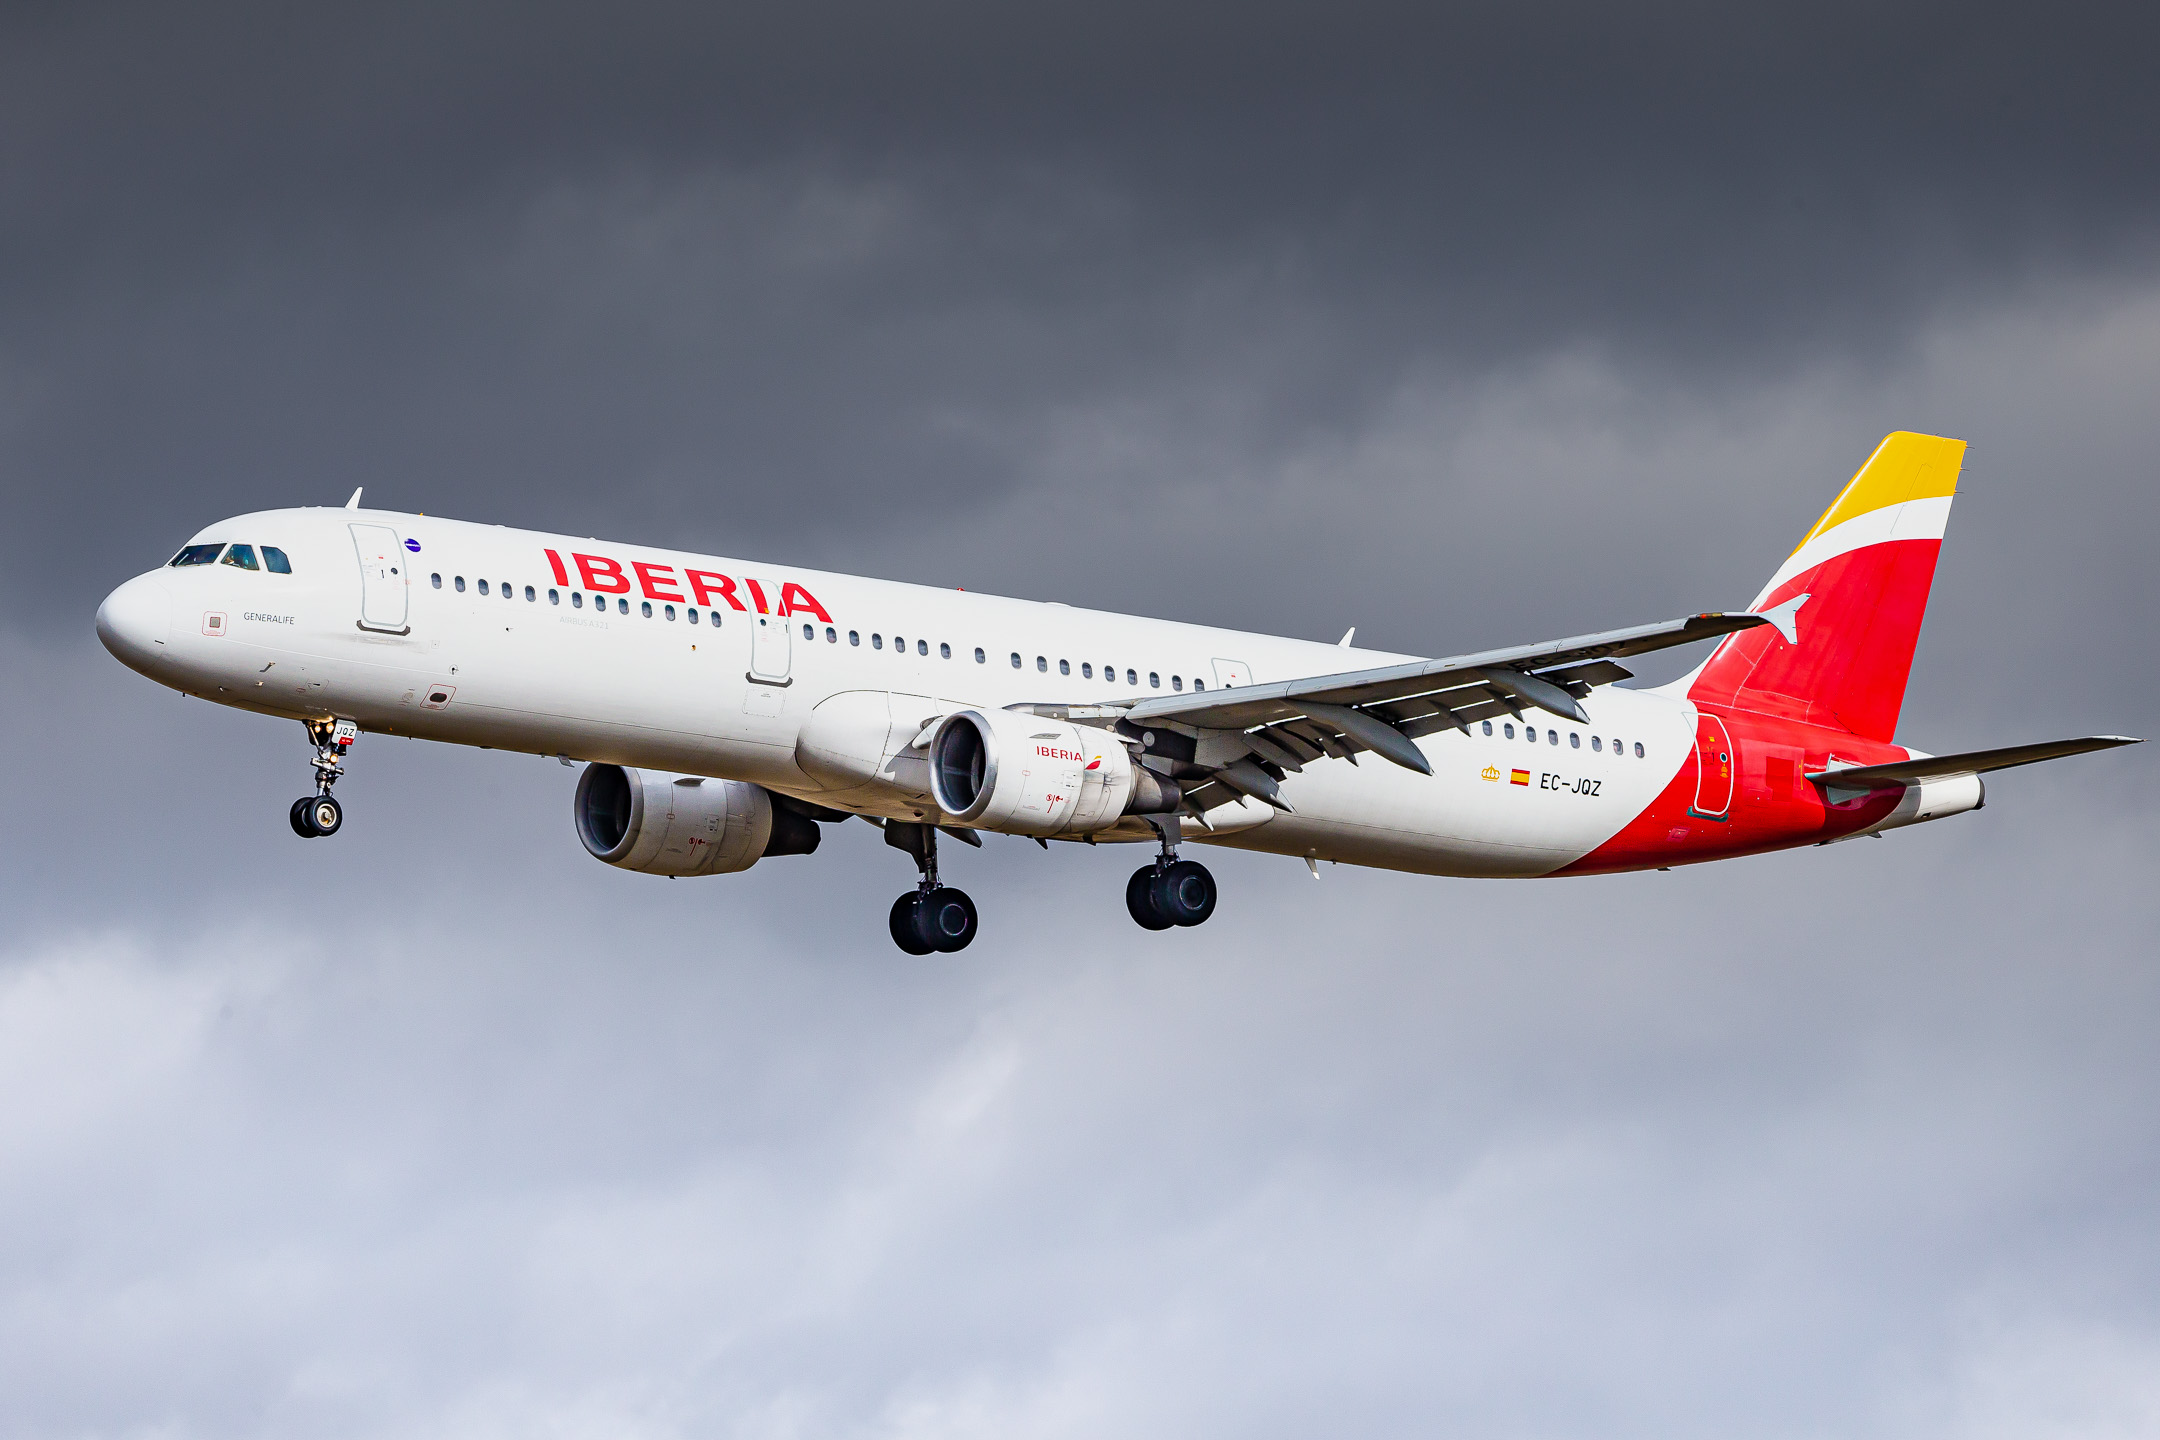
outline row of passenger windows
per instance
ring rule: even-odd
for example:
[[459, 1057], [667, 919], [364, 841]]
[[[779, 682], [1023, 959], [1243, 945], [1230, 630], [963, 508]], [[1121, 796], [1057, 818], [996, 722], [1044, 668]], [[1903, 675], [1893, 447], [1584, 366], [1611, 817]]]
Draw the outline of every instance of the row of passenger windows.
[[[172, 564], [203, 564], [215, 559], [220, 546], [196, 546], [184, 551]], [[518, 591], [509, 581], [497, 581], [492, 591], [489, 580], [477, 579], [473, 586], [480, 596], [499, 594], [504, 600], [516, 600]], [[272, 570], [290, 573], [282, 552], [263, 547]], [[1119, 667], [1108, 663], [1101, 668], [1103, 681], [1118, 684]], [[1128, 667], [1123, 671], [1125, 685], [1137, 688], [1141, 682], [1138, 670]], [[898, 634], [890, 638], [894, 654], [905, 654], [910, 643]], [[594, 593], [590, 606], [597, 612], [607, 611], [609, 597]], [[870, 648], [883, 652], [887, 641], [882, 632], [871, 632]], [[614, 597], [617, 614], [628, 615], [632, 607], [628, 597]], [[585, 594], [573, 590], [568, 598], [573, 609], [585, 609]], [[815, 642], [819, 628], [806, 622], [801, 627], [803, 640]], [[1095, 679], [1096, 668], [1091, 661], [1078, 664], [1082, 679]], [[659, 612], [666, 621], [677, 620], [677, 606], [663, 603]], [[918, 638], [913, 642], [917, 656], [928, 657], [931, 642]], [[701, 623], [699, 608], [684, 607], [684, 619], [691, 624]], [[1009, 663], [1014, 670], [1026, 668], [1022, 652], [1010, 652]], [[461, 575], [452, 577], [451, 586], [458, 594], [467, 591], [467, 579]], [[1604, 736], [1591, 736], [1592, 752], [1603, 753], [1608, 742]], [[1145, 681], [1150, 688], [1162, 688], [1160, 671], [1149, 671]], [[1036, 655], [1033, 666], [1038, 673], [1048, 673], [1049, 657]], [[825, 625], [822, 636], [827, 643], [838, 644], [837, 628]], [[1060, 676], [1071, 676], [1074, 666], [1062, 657], [1056, 663]], [[1523, 726], [1523, 738], [1535, 745], [1539, 737], [1535, 726]], [[643, 600], [638, 607], [645, 618], [655, 618], [654, 603]], [[1516, 724], [1506, 722], [1500, 727], [1504, 739], [1516, 739]], [[537, 603], [539, 592], [528, 584], [522, 590], [524, 601]], [[562, 604], [561, 592], [551, 586], [545, 593], [549, 604]], [[1185, 677], [1173, 673], [1170, 678], [1172, 691], [1184, 691]], [[940, 658], [952, 659], [952, 645], [941, 641], [937, 647]], [[985, 648], [975, 646], [972, 657], [977, 664], [988, 663]], [[849, 630], [846, 642], [858, 648], [862, 642], [861, 631]], [[1571, 748], [1581, 749], [1582, 734], [1571, 731], [1568, 738]], [[1609, 740], [1612, 754], [1624, 754], [1623, 742], [1617, 738]], [[1495, 735], [1495, 723], [1489, 719], [1481, 723], [1485, 736]], [[430, 576], [432, 587], [443, 589], [444, 577], [439, 572]], [[1205, 691], [1204, 681], [1196, 675], [1190, 682], [1194, 692]], [[1546, 730], [1548, 744], [1560, 745], [1558, 730]], [[709, 623], [716, 627], [722, 623], [720, 611], [709, 612]], [[1635, 758], [1645, 758], [1644, 745], [1637, 741], [1633, 747]], [[252, 551], [244, 562], [226, 561], [254, 568]], [[206, 558], [187, 558], [199, 551], [208, 551]], [[247, 551], [249, 547], [234, 545], [233, 550]]]
[[[494, 586], [486, 579], [478, 579], [471, 583], [480, 596], [500, 595], [503, 599], [513, 601], [518, 598], [518, 589], [509, 581], [496, 582]], [[594, 612], [607, 612], [609, 597], [595, 593], [589, 601]], [[573, 609], [586, 609], [586, 595], [572, 590], [569, 594], [569, 603]], [[684, 607], [683, 618], [690, 624], [701, 624], [701, 611], [694, 607]], [[558, 606], [563, 603], [563, 594], [558, 588], [550, 587], [545, 592], [547, 603]], [[536, 604], [541, 595], [533, 585], [524, 585], [522, 589], [523, 600]], [[464, 575], [451, 576], [451, 586], [457, 593], [466, 593], [468, 583]], [[632, 608], [627, 597], [614, 597], [618, 613], [627, 616]], [[660, 607], [664, 619], [674, 621], [678, 618], [676, 605], [668, 604]], [[644, 618], [655, 618], [655, 607], [650, 601], [639, 603]], [[722, 625], [721, 612], [715, 609], [709, 612], [709, 623], [716, 627]], [[432, 588], [444, 588], [444, 578], [439, 572], [430, 575]]]
[[[1101, 673], [1105, 683], [1118, 684], [1119, 666], [1105, 663]], [[1093, 663], [1084, 661], [1077, 666], [1082, 679], [1095, 679], [1097, 669]], [[1135, 687], [1141, 683], [1139, 671], [1129, 667], [1124, 670], [1124, 684]], [[1073, 662], [1061, 657], [1056, 663], [1057, 672], [1064, 677], [1074, 674]], [[1037, 655], [1032, 662], [1037, 673], [1048, 673], [1051, 663], [1047, 656]], [[1145, 683], [1151, 688], [1161, 689], [1163, 681], [1160, 671], [1149, 671]], [[1022, 652], [1010, 652], [1009, 663], [1014, 670], [1026, 668]], [[895, 635], [891, 639], [895, 653], [904, 653], [909, 643], [903, 636]], [[1173, 673], [1170, 677], [1171, 689], [1182, 692], [1186, 686], [1185, 677]], [[886, 644], [883, 635], [874, 631], [869, 638], [873, 650], [882, 650]], [[927, 657], [930, 652], [928, 640], [917, 639], [914, 643], [917, 655]], [[987, 664], [987, 654], [983, 647], [974, 647], [973, 654], [974, 663]], [[952, 659], [951, 644], [940, 642], [937, 649], [941, 658]], [[860, 646], [860, 632], [850, 630], [847, 638], [850, 646]], [[1190, 681], [1194, 692], [1205, 690], [1204, 682], [1197, 676]], [[804, 639], [812, 639], [815, 626], [802, 626]], [[835, 640], [835, 631], [828, 626], [824, 633], [828, 643]]]
[[187, 546], [168, 563], [172, 567], [208, 565], [219, 561], [247, 571], [266, 570], [271, 573], [292, 574], [290, 562], [285, 553], [276, 546], [260, 546], [260, 562], [257, 557], [257, 547], [247, 544], [220, 542]]
[[[1593, 735], [1590, 739], [1590, 749], [1601, 754], [1609, 743], [1612, 754], [1617, 756], [1625, 753], [1623, 742], [1616, 738], [1608, 740], [1604, 737]], [[1525, 725], [1522, 730], [1523, 738], [1532, 744], [1538, 743], [1538, 727]], [[1567, 740], [1571, 748], [1582, 749], [1583, 737], [1579, 732], [1570, 731]], [[1501, 726], [1502, 738], [1516, 739], [1516, 724], [1503, 722]], [[1548, 729], [1545, 733], [1547, 743], [1556, 746], [1561, 744], [1558, 730]], [[1487, 736], [1495, 735], [1495, 723], [1486, 719], [1482, 724], [1482, 733]], [[1645, 758], [1645, 747], [1640, 741], [1633, 744], [1633, 753], [1636, 758]]]
[[[519, 591], [511, 582], [479, 579], [472, 582], [475, 593], [514, 601]], [[1104, 682], [1114, 684], [1118, 681], [1118, 666], [1108, 663], [1101, 668]], [[1124, 669], [1125, 685], [1136, 687], [1142, 682], [1136, 667]], [[590, 602], [595, 612], [607, 611], [609, 597], [594, 593]], [[890, 638], [894, 654], [905, 654], [909, 641], [897, 634]], [[468, 581], [463, 575], [451, 576], [450, 586], [456, 593], [466, 593]], [[586, 597], [582, 592], [571, 591], [568, 600], [573, 609], [585, 609]], [[617, 614], [631, 614], [631, 601], [626, 597], [613, 597]], [[659, 607], [661, 617], [668, 621], [677, 620], [677, 606], [665, 603]], [[887, 641], [881, 631], [870, 634], [871, 649], [884, 651]], [[684, 607], [684, 620], [693, 625], [702, 621], [698, 607]], [[917, 656], [929, 657], [931, 642], [918, 638], [913, 642]], [[1083, 679], [1095, 679], [1096, 666], [1083, 660], [1078, 667]], [[819, 627], [806, 623], [801, 626], [803, 640], [815, 642]], [[540, 594], [533, 585], [522, 586], [523, 600], [536, 604]], [[1161, 672], [1149, 671], [1145, 681], [1150, 688], [1162, 688]], [[1047, 674], [1051, 661], [1040, 654], [1033, 659], [1036, 671]], [[1071, 676], [1073, 663], [1063, 657], [1056, 662], [1059, 675]], [[826, 643], [838, 644], [838, 629], [828, 625], [822, 631]], [[640, 601], [639, 610], [646, 619], [655, 617], [655, 605], [649, 601]], [[561, 591], [552, 587], [544, 591], [549, 604], [561, 605]], [[1182, 692], [1187, 684], [1182, 674], [1170, 675], [1171, 689]], [[847, 643], [858, 648], [862, 643], [861, 631], [847, 631]], [[1011, 652], [1010, 667], [1021, 670], [1025, 663], [1021, 652]], [[976, 664], [988, 663], [985, 648], [975, 647], [972, 655]], [[951, 643], [938, 643], [939, 658], [952, 659]], [[444, 575], [435, 573], [429, 578], [434, 589], [444, 588]], [[716, 627], [721, 624], [721, 611], [708, 611], [709, 622]], [[1198, 676], [1190, 682], [1195, 692], [1207, 688]]]

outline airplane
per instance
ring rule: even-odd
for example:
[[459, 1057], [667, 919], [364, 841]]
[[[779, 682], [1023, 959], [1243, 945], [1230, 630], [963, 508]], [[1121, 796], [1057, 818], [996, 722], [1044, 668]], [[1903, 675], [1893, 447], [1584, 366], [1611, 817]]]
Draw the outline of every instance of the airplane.
[[[333, 790], [361, 733], [396, 735], [583, 761], [571, 818], [587, 852], [623, 870], [673, 877], [718, 875], [817, 849], [823, 826], [862, 816], [915, 862], [919, 879], [890, 909], [890, 937], [910, 955], [960, 951], [976, 937], [975, 904], [940, 878], [939, 837], [980, 847], [984, 831], [1051, 842], [1154, 844], [1125, 887], [1129, 917], [1151, 931], [1203, 924], [1217, 906], [1217, 882], [1181, 845], [1213, 845], [1325, 861], [1433, 875], [1532, 878], [1657, 869], [1866, 836], [1982, 808], [1987, 772], [2139, 741], [2100, 735], [1937, 757], [1892, 741], [1966, 443], [1904, 431], [1888, 435], [1748, 608], [1434, 660], [1159, 619], [360, 507], [285, 508], [236, 516], [199, 531], [164, 566], [118, 585], [96, 612], [99, 638], [124, 665], [185, 694], [305, 724], [316, 788], [290, 805], [290, 828], [305, 839], [336, 835], [344, 817]], [[1710, 639], [1717, 647], [1687, 676], [1660, 688], [1628, 689], [1625, 659]]]

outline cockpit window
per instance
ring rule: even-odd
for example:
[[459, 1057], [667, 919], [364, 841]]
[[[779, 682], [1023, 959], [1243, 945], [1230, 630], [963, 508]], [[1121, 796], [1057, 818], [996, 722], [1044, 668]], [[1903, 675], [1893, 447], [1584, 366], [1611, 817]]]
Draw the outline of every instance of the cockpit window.
[[174, 567], [212, 564], [225, 547], [222, 541], [217, 543], [192, 545], [185, 548], [168, 563]]
[[285, 574], [292, 574], [289, 560], [284, 552], [276, 547], [266, 545], [261, 548], [262, 557], [265, 567], [270, 573]]
[[245, 544], [232, 544], [224, 557], [223, 563], [251, 571], [259, 569], [253, 546]]

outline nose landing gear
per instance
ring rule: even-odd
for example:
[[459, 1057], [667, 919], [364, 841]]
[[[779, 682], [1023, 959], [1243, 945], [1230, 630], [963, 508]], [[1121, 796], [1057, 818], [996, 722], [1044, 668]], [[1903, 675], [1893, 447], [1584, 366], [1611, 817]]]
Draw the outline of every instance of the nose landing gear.
[[927, 824], [889, 821], [884, 826], [887, 843], [904, 850], [916, 859], [922, 877], [917, 889], [898, 897], [889, 914], [889, 931], [898, 948], [912, 955], [956, 952], [969, 946], [977, 932], [977, 913], [973, 902], [963, 891], [940, 884], [936, 855], [936, 827]]
[[1159, 821], [1153, 816], [1146, 817], [1161, 839], [1163, 850], [1154, 864], [1137, 869], [1127, 882], [1126, 899], [1129, 914], [1143, 929], [1156, 930], [1201, 924], [1212, 915], [1218, 896], [1217, 884], [1209, 871], [1198, 862], [1177, 860], [1177, 816], [1171, 815]]
[[305, 723], [316, 753], [311, 763], [316, 774], [317, 794], [294, 801], [289, 810], [289, 821], [294, 832], [303, 838], [322, 838], [336, 833], [342, 826], [342, 808], [331, 792], [331, 787], [341, 775], [343, 759], [360, 733], [354, 721], [340, 719], [332, 721], [311, 720]]

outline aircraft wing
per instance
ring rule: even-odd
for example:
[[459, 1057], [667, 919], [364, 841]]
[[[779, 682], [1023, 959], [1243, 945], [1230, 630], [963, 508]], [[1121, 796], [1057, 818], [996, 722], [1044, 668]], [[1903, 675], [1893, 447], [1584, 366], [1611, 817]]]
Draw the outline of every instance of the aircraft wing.
[[1806, 774], [1807, 780], [1841, 789], [1862, 790], [1986, 772], [2142, 742], [2134, 737], [2093, 736], [1943, 756], [1928, 756], [1871, 766], [1841, 767]]
[[1671, 621], [1539, 644], [1401, 665], [1147, 699], [1129, 705], [1032, 707], [1042, 714], [1054, 708], [1074, 719], [1121, 719], [1129, 730], [1173, 729], [1195, 739], [1190, 760], [1179, 757], [1172, 770], [1198, 811], [1245, 794], [1283, 810], [1289, 807], [1274, 793], [1283, 773], [1324, 757], [1354, 758], [1367, 750], [1424, 775], [1431, 770], [1413, 739], [1505, 713], [1519, 717], [1530, 706], [1582, 723], [1590, 721], [1580, 702], [1596, 686], [1631, 677], [1616, 659], [1718, 637], [1772, 621], [1747, 613], [1706, 613]]

